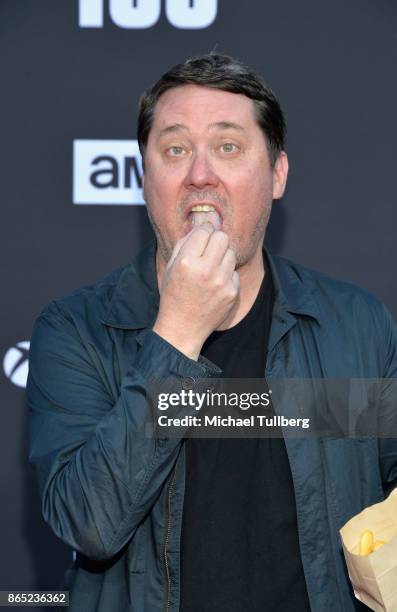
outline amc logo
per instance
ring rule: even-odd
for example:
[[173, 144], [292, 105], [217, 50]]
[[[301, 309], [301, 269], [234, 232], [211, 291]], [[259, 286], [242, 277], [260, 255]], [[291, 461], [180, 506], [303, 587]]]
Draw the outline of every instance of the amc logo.
[[90, 140], [80, 139], [74, 141], [73, 148], [73, 203], [83, 205], [98, 204], [102, 205], [123, 204], [127, 205], [138, 204], [144, 204], [142, 193], [142, 164], [137, 140]]
[[[110, 19], [118, 26], [122, 28], [138, 29], [149, 28], [155, 25], [161, 16], [161, 0], [108, 0], [108, 8]], [[217, 0], [165, 0], [165, 15], [172, 26], [182, 29], [202, 29], [210, 26], [216, 18], [217, 12]], [[104, 24], [104, 0], [79, 0], [79, 26], [83, 28], [102, 28]]]

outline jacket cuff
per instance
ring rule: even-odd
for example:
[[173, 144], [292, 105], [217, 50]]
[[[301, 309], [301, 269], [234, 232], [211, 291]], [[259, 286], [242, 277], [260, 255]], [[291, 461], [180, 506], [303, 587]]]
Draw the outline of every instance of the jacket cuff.
[[185, 355], [175, 347], [151, 329], [148, 328], [138, 333], [136, 339], [141, 348], [138, 354], [138, 366], [143, 375], [153, 378], [175, 377], [185, 377], [190, 378], [193, 386], [198, 380], [203, 378], [220, 377], [222, 373], [221, 369], [208, 359], [200, 355], [197, 361], [191, 359]]
[[196, 362], [185, 355], [151, 329], [145, 329], [137, 335], [136, 339], [140, 347], [136, 366], [147, 381], [146, 391], [152, 412], [153, 433], [162, 445], [166, 445], [174, 438], [180, 439], [186, 435], [190, 428], [187, 424], [181, 427], [159, 427], [159, 417], [166, 414], [176, 418], [195, 416], [199, 414], [194, 406], [186, 403], [173, 406], [169, 406], [166, 413], [159, 411], [159, 399], [162, 395], [168, 397], [172, 394], [179, 394], [183, 391], [197, 393], [203, 393], [214, 388], [214, 382], [211, 383], [208, 379], [221, 376], [222, 370], [205, 357], [200, 356]]

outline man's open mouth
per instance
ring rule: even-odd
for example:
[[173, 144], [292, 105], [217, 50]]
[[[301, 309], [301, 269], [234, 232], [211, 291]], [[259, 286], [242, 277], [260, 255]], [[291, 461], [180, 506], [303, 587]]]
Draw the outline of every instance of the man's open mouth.
[[192, 207], [189, 213], [188, 218], [191, 228], [196, 227], [208, 222], [212, 224], [216, 230], [221, 229], [222, 223], [222, 219], [220, 215], [214, 206], [207, 204], [199, 204]]

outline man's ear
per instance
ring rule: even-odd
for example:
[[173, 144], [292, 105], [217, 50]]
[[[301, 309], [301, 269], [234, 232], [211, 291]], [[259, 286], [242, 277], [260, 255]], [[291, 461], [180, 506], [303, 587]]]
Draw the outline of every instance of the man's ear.
[[278, 199], [282, 197], [284, 193], [286, 185], [289, 167], [287, 154], [283, 150], [279, 155], [275, 163], [273, 170], [273, 199]]

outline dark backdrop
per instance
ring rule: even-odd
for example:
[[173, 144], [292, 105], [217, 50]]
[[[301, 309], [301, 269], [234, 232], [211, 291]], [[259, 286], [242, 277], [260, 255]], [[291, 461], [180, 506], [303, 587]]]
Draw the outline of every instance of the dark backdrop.
[[274, 251], [299, 262], [360, 285], [382, 298], [395, 315], [397, 311], [397, 293], [394, 282], [396, 201], [395, 158], [397, 91], [396, 82], [397, 6], [393, 0], [331, 0], [324, 2], [309, 0], [274, 2], [267, 0], [167, 0], [0, 0], [0, 167], [2, 275], [0, 348], [3, 364], [0, 377], [1, 409], [0, 452], [1, 528], [0, 589], [56, 588], [64, 569], [71, 562], [72, 551], [56, 540], [42, 521], [35, 482], [27, 463], [27, 425], [24, 389], [27, 371], [28, 344], [34, 318], [49, 300], [95, 280], [129, 261], [152, 235], [139, 191], [140, 163], [136, 151], [136, 110], [139, 94], [167, 68], [192, 54], [215, 50], [235, 55], [262, 73], [281, 101], [288, 123], [287, 147], [291, 168], [288, 190], [282, 202], [275, 203], [266, 241]]

